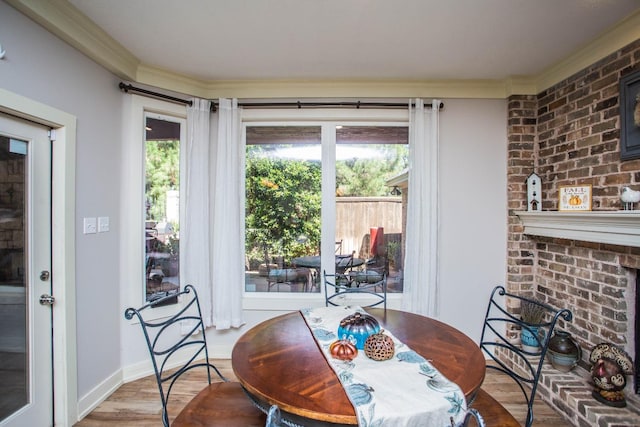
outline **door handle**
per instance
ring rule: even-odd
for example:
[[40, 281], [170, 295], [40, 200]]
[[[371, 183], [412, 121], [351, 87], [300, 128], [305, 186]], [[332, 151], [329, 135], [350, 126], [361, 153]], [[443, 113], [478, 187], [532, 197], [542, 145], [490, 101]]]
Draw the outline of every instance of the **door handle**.
[[52, 296], [47, 294], [42, 294], [39, 299], [40, 304], [43, 305], [48, 305], [50, 306], [54, 304], [55, 300], [56, 299]]

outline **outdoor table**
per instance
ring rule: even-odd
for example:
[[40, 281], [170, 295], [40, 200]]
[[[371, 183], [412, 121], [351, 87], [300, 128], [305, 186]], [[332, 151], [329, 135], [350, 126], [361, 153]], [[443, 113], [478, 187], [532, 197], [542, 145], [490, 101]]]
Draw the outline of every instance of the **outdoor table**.
[[[291, 259], [293, 264], [299, 267], [303, 267], [312, 268], [316, 270], [318, 274], [318, 277], [320, 277], [321, 260], [321, 255], [316, 255], [312, 256], [304, 256]], [[335, 258], [336, 268], [336, 272], [340, 272], [341, 268], [344, 272], [344, 268], [348, 266], [347, 265], [351, 256], [349, 255], [336, 255]], [[366, 260], [359, 258], [353, 258], [353, 261], [350, 265], [350, 267], [357, 267], [364, 264]]]
[[[232, 367], [239, 381], [252, 398], [267, 409], [271, 404], [278, 404], [287, 420], [307, 426], [340, 425], [357, 425], [357, 418], [353, 407], [336, 375], [325, 359], [300, 312], [293, 312], [264, 321], [249, 330], [237, 341], [232, 353]], [[382, 328], [393, 332], [395, 336], [433, 364], [443, 375], [458, 385], [470, 402], [480, 388], [485, 376], [485, 360], [478, 346], [467, 336], [453, 327], [433, 319], [402, 311], [370, 308], [365, 310], [378, 320]]]

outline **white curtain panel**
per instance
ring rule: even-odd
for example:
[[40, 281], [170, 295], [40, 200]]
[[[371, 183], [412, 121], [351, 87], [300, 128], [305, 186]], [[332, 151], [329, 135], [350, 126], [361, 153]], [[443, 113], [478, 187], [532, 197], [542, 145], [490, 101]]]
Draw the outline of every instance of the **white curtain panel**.
[[193, 285], [198, 293], [205, 322], [211, 318], [211, 288], [210, 284], [211, 268], [211, 257], [209, 239], [209, 228], [211, 223], [209, 209], [209, 134], [211, 114], [210, 109], [210, 100], [192, 99], [192, 105], [187, 107], [187, 136], [186, 147], [184, 151], [185, 181], [182, 187], [184, 200], [180, 233], [181, 247], [181, 262], [180, 273], [183, 286], [187, 284]]
[[438, 122], [440, 100], [432, 99], [432, 108], [425, 110], [423, 100], [415, 99], [415, 109], [409, 106], [410, 112], [409, 134], [410, 164], [408, 177], [407, 224], [405, 256], [404, 284], [402, 306], [403, 310], [438, 318], [439, 310], [438, 238], [439, 226], [439, 210], [438, 155], [439, 135]]
[[244, 144], [241, 137], [241, 109], [238, 108], [237, 99], [219, 99], [217, 118], [217, 138], [213, 140], [211, 157], [212, 171], [212, 207], [213, 217], [211, 233], [204, 234], [211, 242], [213, 266], [211, 273], [212, 299], [212, 324], [218, 329], [227, 329], [240, 326], [244, 323], [242, 305], [242, 295], [244, 280], [244, 238], [242, 229], [244, 213], [244, 186]]

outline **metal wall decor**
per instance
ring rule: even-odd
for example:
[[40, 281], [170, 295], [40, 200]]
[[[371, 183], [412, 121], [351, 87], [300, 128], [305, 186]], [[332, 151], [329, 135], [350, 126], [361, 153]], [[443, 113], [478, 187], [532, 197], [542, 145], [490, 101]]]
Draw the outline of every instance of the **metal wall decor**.
[[621, 160], [628, 160], [640, 158], [640, 71], [624, 76], [620, 81], [620, 130], [620, 150]]

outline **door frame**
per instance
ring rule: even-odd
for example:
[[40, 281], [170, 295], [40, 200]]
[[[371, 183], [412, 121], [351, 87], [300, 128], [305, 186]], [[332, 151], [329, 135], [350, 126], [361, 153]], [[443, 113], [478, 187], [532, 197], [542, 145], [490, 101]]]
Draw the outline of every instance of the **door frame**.
[[52, 191], [51, 197], [52, 209], [52, 255], [52, 276], [55, 288], [53, 294], [56, 299], [53, 311], [53, 344], [54, 388], [56, 392], [53, 397], [54, 419], [55, 425], [74, 425], [78, 417], [76, 339], [75, 263], [75, 175], [76, 117], [58, 109], [0, 88], [0, 111], [53, 128], [52, 147]]

